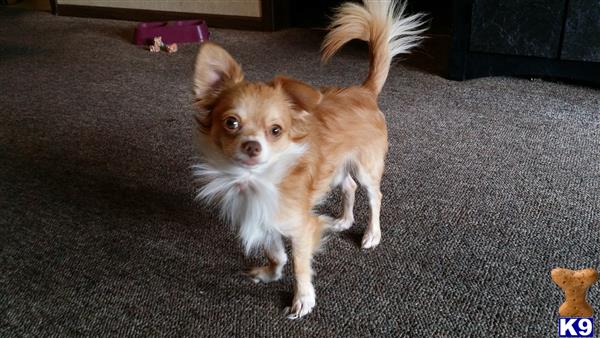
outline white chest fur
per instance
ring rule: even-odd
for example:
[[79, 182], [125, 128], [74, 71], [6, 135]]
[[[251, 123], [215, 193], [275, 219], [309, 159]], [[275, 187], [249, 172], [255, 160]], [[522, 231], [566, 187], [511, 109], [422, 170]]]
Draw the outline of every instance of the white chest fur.
[[304, 151], [306, 147], [299, 145], [292, 145], [287, 151], [274, 158], [264, 167], [254, 169], [242, 168], [225, 160], [213, 152], [204, 152], [203, 163], [193, 166], [193, 174], [201, 185], [197, 192], [197, 198], [219, 205], [222, 219], [236, 227], [246, 253], [250, 253], [253, 249], [259, 248], [275, 234], [281, 233], [281, 228], [275, 221], [279, 207], [278, 203], [279, 199], [278, 185], [287, 174], [290, 168]]

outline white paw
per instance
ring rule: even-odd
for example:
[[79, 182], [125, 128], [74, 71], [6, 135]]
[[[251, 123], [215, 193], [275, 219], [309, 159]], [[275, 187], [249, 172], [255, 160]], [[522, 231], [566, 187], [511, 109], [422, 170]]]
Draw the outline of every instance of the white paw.
[[252, 279], [256, 283], [262, 282], [267, 283], [275, 281], [281, 279], [281, 274], [274, 271], [271, 267], [267, 266], [261, 267], [256, 267], [250, 270], [248, 274]]
[[312, 293], [300, 295], [296, 295], [293, 302], [291, 307], [286, 308], [286, 312], [287, 318], [292, 320], [301, 318], [311, 312], [313, 308], [316, 304], [316, 300], [315, 296], [314, 291]]
[[335, 231], [343, 231], [348, 229], [352, 226], [354, 221], [350, 219], [343, 218], [339, 218], [334, 220], [331, 225], [331, 229]]
[[380, 231], [376, 231], [368, 230], [364, 235], [362, 241], [362, 248], [365, 249], [373, 248], [377, 246], [380, 242], [381, 238], [381, 233]]

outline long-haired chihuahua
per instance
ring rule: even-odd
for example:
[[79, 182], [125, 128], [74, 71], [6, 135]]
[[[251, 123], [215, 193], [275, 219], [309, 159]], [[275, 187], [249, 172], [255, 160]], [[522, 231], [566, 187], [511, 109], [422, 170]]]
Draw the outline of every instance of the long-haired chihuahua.
[[[316, 303], [311, 260], [325, 230], [341, 231], [349, 228], [354, 223], [353, 208], [357, 180], [366, 190], [371, 212], [370, 221], [362, 239], [362, 248], [373, 248], [381, 242], [380, 209], [382, 196], [380, 187], [388, 145], [385, 117], [378, 107], [377, 99], [387, 77], [392, 59], [395, 55], [407, 52], [420, 43], [424, 20], [422, 14], [405, 15], [405, 2], [365, 0], [363, 4], [347, 3], [338, 9], [322, 46], [322, 60], [326, 61], [348, 41], [358, 39], [368, 41], [370, 59], [369, 74], [361, 85], [344, 88], [331, 88], [318, 89], [294, 79], [277, 77], [267, 83], [246, 81], [240, 66], [224, 49], [212, 43], [202, 44], [195, 65], [194, 83], [197, 129], [197, 140], [202, 162], [192, 168], [199, 184], [198, 198], [219, 205], [223, 220], [235, 226], [247, 254], [256, 249], [264, 251], [269, 264], [251, 270], [249, 274], [257, 282], [270, 282], [280, 279], [287, 260], [283, 237], [291, 240], [295, 286], [293, 302], [287, 309], [288, 319], [299, 318], [311, 312]], [[344, 203], [343, 216], [336, 220], [315, 213], [314, 208], [335, 186], [341, 186]]]

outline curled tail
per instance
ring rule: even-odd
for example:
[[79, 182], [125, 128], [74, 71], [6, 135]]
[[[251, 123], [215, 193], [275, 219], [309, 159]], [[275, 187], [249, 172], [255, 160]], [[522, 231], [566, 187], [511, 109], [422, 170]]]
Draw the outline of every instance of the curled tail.
[[427, 30], [423, 27], [425, 14], [416, 14], [409, 16], [403, 15], [407, 4], [401, 0], [363, 0], [363, 5], [352, 3], [347, 3], [338, 8], [329, 27], [330, 31], [325, 38], [321, 49], [323, 62], [325, 62], [332, 56], [347, 42], [354, 39], [360, 39], [369, 43], [370, 64], [368, 78], [363, 82], [363, 86], [369, 89], [377, 95], [381, 90], [387, 78], [392, 58], [399, 54], [409, 53], [410, 49], [418, 45], [423, 38], [420, 34]]

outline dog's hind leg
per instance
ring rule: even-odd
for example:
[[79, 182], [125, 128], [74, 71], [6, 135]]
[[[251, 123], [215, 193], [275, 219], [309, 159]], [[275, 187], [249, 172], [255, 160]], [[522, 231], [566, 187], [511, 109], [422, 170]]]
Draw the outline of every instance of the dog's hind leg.
[[351, 227], [354, 221], [354, 217], [353, 210], [354, 208], [355, 194], [357, 187], [356, 183], [349, 173], [346, 173], [341, 183], [342, 192], [343, 196], [343, 208], [344, 208], [342, 217], [334, 221], [331, 227], [332, 230], [337, 231], [342, 231], [347, 229]]
[[375, 154], [371, 154], [368, 158], [359, 159], [359, 163], [357, 173], [357, 178], [362, 186], [366, 189], [368, 196], [371, 214], [369, 223], [362, 239], [362, 248], [372, 248], [378, 245], [381, 239], [380, 214], [382, 195], [380, 188], [381, 179], [383, 174], [385, 152], [379, 156], [372, 156]]

